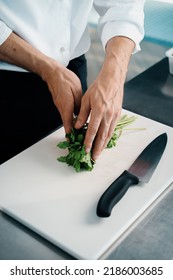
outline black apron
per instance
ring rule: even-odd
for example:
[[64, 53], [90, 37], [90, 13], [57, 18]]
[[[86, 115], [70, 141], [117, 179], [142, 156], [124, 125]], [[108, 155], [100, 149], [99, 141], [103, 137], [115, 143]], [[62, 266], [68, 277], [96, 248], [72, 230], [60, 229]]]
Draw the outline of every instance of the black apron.
[[[9, 159], [32, 145], [58, 128], [62, 123], [60, 115], [54, 104], [46, 83], [37, 75], [33, 73], [20, 72], [0, 70], [0, 144], [0, 164], [1, 164]], [[87, 68], [85, 56], [83, 55], [79, 57], [71, 60], [67, 68], [73, 71], [80, 78], [82, 86], [83, 92], [85, 92], [87, 88]]]

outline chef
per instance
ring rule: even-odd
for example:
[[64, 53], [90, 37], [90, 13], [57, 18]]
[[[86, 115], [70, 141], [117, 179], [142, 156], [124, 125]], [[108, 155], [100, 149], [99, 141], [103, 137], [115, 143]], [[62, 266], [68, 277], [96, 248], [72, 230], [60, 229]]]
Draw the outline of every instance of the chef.
[[[143, 25], [144, 21], [144, 15], [143, 10], [144, 0], [65, 0], [0, 0], [0, 83], [1, 87], [0, 98], [1, 129], [0, 146], [0, 159], [1, 163], [28, 147], [58, 127], [62, 121], [66, 134], [71, 131], [74, 115], [78, 116], [74, 127], [81, 128], [90, 116], [90, 121], [84, 143], [86, 154], [92, 149], [92, 158], [96, 160], [110, 139], [121, 113], [123, 96], [123, 88], [130, 58], [132, 54], [140, 51], [140, 43], [144, 35]], [[85, 54], [90, 49], [90, 38], [87, 26], [90, 13], [93, 6], [99, 15], [98, 30], [105, 53], [104, 62], [95, 80], [87, 87], [87, 68]]]

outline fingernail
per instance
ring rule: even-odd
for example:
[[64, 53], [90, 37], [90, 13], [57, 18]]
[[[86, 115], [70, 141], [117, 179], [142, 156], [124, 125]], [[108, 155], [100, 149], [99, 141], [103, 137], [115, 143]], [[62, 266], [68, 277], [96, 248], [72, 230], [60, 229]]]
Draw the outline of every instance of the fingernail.
[[79, 120], [78, 119], [75, 123], [75, 128], [80, 128], [82, 125], [81, 121]]
[[96, 161], [97, 160], [99, 156], [98, 155], [94, 157], [94, 161]]
[[100, 154], [96, 154], [93, 156], [93, 160], [96, 161], [98, 159], [99, 155]]
[[90, 148], [86, 148], [85, 151], [87, 154], [90, 152]]

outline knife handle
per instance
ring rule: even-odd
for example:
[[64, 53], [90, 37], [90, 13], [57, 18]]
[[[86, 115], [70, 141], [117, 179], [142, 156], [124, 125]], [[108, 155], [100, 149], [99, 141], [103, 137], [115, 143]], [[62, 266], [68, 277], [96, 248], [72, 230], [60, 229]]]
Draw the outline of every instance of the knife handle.
[[119, 201], [125, 194], [131, 185], [137, 184], [139, 183], [139, 179], [135, 176], [126, 170], [106, 189], [106, 190], [102, 195], [99, 200], [97, 207], [97, 215], [100, 217], [109, 217], [111, 213], [112, 209], [116, 203], [120, 202]]

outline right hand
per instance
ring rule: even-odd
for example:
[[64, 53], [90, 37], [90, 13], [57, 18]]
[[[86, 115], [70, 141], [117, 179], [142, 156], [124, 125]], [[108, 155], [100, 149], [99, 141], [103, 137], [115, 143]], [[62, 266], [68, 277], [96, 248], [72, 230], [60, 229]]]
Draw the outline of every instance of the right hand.
[[60, 113], [66, 133], [70, 133], [73, 123], [73, 113], [77, 114], [80, 108], [81, 101], [82, 95], [82, 88], [81, 83], [78, 77], [71, 71], [53, 59], [47, 56], [35, 48], [20, 37], [12, 32], [8, 38], [6, 39], [4, 43], [0, 45], [0, 60], [13, 64], [35, 73], [41, 77], [47, 84], [52, 96], [55, 105]]
[[73, 119], [75, 113], [77, 115], [80, 109], [82, 94], [82, 88], [80, 80], [75, 73], [74, 73], [68, 69], [64, 66], [56, 63], [57, 62], [52, 62], [51, 70], [47, 72], [47, 74], [44, 78], [52, 95], [52, 96], [54, 103], [58, 110], [61, 116], [65, 131], [65, 133], [70, 133], [73, 125]]

